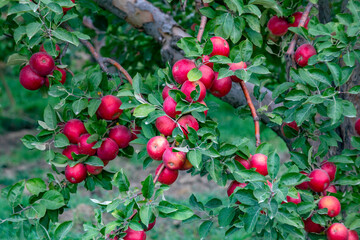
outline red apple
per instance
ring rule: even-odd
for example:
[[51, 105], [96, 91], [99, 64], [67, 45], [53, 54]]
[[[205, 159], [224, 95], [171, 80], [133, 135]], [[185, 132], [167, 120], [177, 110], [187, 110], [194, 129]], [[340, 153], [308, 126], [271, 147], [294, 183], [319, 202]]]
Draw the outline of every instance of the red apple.
[[315, 192], [321, 192], [328, 188], [330, 181], [329, 175], [323, 170], [321, 169], [314, 169], [309, 175], [310, 180], [309, 183], [309, 187]]
[[[242, 188], [243, 188], [248, 184], [246, 183], [240, 183], [234, 180], [235, 181], [232, 181], [227, 190], [227, 195], [230, 197], [233, 193], [237, 187]], [[240, 202], [236, 202], [239, 204], [240, 204]]]
[[183, 165], [179, 170], [188, 170], [192, 168], [193, 166], [189, 160], [187, 159], [186, 159], [184, 164]]
[[295, 204], [297, 204], [301, 203], [301, 197], [299, 192], [298, 194], [298, 198], [293, 198], [289, 196], [286, 197], [287, 201], [287, 202], [291, 202]]
[[[304, 182], [296, 186], [298, 189], [305, 190], [309, 188], [309, 182], [307, 181], [305, 182]], [[300, 171], [300, 173], [305, 175], [308, 176], [308, 174], [306, 172], [302, 171]]]
[[174, 79], [177, 83], [182, 84], [186, 81], [188, 80], [187, 73], [194, 68], [196, 68], [196, 66], [194, 62], [188, 59], [182, 59], [180, 60], [179, 60], [173, 65], [172, 72]]
[[102, 166], [98, 166], [86, 165], [86, 168], [88, 173], [93, 175], [97, 175], [101, 173], [103, 169], [103, 167]]
[[206, 88], [204, 84], [202, 82], [198, 81], [193, 82], [189, 81], [185, 81], [187, 82], [184, 82], [181, 88], [181, 90], [186, 96], [186, 101], [191, 102], [193, 102], [193, 97], [192, 99], [191, 94], [193, 91], [197, 92], [197, 91], [196, 87], [199, 86], [200, 88], [200, 95], [198, 99], [194, 102], [199, 102], [203, 100], [205, 98], [206, 94]]
[[165, 151], [170, 145], [166, 138], [161, 136], [155, 136], [148, 141], [146, 149], [149, 156], [153, 159], [158, 161], [162, 160], [163, 155]]
[[327, 237], [328, 240], [348, 240], [348, 236], [349, 236], [348, 230], [343, 224], [339, 223], [333, 223], [328, 229], [326, 233]]
[[87, 171], [85, 165], [81, 163], [79, 163], [72, 167], [71, 167], [68, 165], [66, 166], [65, 171], [65, 176], [68, 181], [72, 183], [79, 183], [86, 179], [87, 175]]
[[214, 65], [214, 63], [210, 62], [209, 63], [210, 57], [209, 55], [202, 55], [201, 59], [203, 64], [206, 65], [212, 69], [213, 69]]
[[247, 169], [250, 169], [250, 162], [248, 160], [244, 159], [237, 155], [235, 156], [235, 160], [239, 162], [241, 164]]
[[[178, 172], [177, 170], [173, 170], [167, 169], [166, 166], [160, 174], [158, 178], [158, 182], [162, 183], [163, 184], [169, 185], [173, 184], [176, 180], [178, 176]], [[157, 175], [160, 169], [161, 165], [161, 163], [157, 168], [155, 174]]]
[[281, 17], [273, 16], [268, 22], [267, 26], [269, 30], [273, 35], [278, 36], [283, 36], [288, 30], [289, 24], [286, 19]]
[[[205, 106], [206, 108], [207, 106], [207, 105], [204, 101], [204, 100], [200, 101], [199, 103]], [[207, 116], [208, 110], [207, 110], [205, 111], [204, 112], [205, 116]]]
[[132, 134], [132, 135], [131, 141], [134, 140], [138, 138], [137, 135], [140, 134], [141, 134], [141, 130], [142, 128], [136, 125], [134, 121], [133, 120], [131, 124], [131, 128], [130, 130]]
[[[57, 53], [58, 53], [56, 57], [59, 57], [61, 49], [60, 49], [59, 45], [55, 44], [55, 48]], [[43, 43], [40, 47], [39, 51], [42, 52], [46, 52], [47, 53], [44, 47], [44, 45]]]
[[186, 116], [182, 116], [178, 121], [178, 123], [181, 127], [186, 138], [187, 138], [188, 132], [188, 126], [191, 127], [197, 131], [199, 130], [199, 125], [197, 120], [191, 115], [184, 115]]
[[36, 90], [40, 88], [44, 84], [45, 80], [45, 78], [41, 76], [36, 73], [31, 69], [30, 65], [26, 65], [26, 66], [22, 68], [20, 72], [19, 79], [21, 84], [25, 89], [32, 90]]
[[109, 161], [115, 159], [118, 153], [119, 149], [119, 147], [114, 140], [110, 138], [106, 138], [102, 143], [100, 147], [97, 150], [97, 156], [102, 160]]
[[32, 55], [29, 61], [29, 64], [32, 70], [36, 73], [41, 76], [45, 76], [53, 72], [53, 71], [55, 67], [55, 63], [53, 59], [50, 55], [45, 52], [39, 52]]
[[[242, 61], [241, 62], [235, 63], [230, 64], [230, 66], [229, 70], [232, 70], [234, 72], [237, 70], [242, 69], [246, 69], [247, 67], [246, 63]], [[235, 76], [230, 76], [231, 80], [234, 82], [238, 82], [242, 81], [242, 80], [238, 78], [238, 77], [234, 75]]]
[[[296, 132], [297, 133], [299, 132], [299, 128], [296, 122], [294, 121], [289, 123], [284, 122], [281, 127], [281, 131], [284, 136], [288, 138], [293, 138], [297, 136], [298, 135], [294, 133]], [[283, 128], [286, 126], [292, 129], [288, 130]], [[290, 130], [293, 129], [293, 131]]]
[[[294, 12], [296, 13], [292, 14], [292, 17], [294, 17], [294, 22], [288, 25], [291, 27], [298, 27], [303, 13], [301, 12]], [[308, 27], [308, 24], [310, 19], [308, 17], [305, 22], [304, 26], [307, 30]]]
[[89, 143], [87, 142], [88, 138], [92, 135], [88, 134], [82, 134], [79, 139], [78, 148], [79, 146], [79, 152], [82, 154], [92, 156], [96, 154], [97, 149], [93, 149], [93, 147], [97, 142], [95, 141], [91, 143]]
[[349, 233], [348, 238], [348, 240], [359, 240], [359, 237], [356, 231], [354, 230], [349, 230], [348, 233]]
[[175, 86], [173, 85], [169, 85], [171, 86], [166, 85], [163, 90], [162, 93], [162, 97], [164, 101], [169, 95], [169, 91], [172, 90], [177, 90], [179, 89]]
[[156, 217], [153, 222], [148, 224], [148, 228], [144, 230], [146, 232], [151, 230], [151, 228], [152, 230], [156, 223]]
[[[62, 8], [64, 16], [71, 8], [72, 10], [72, 7], [70, 7], [68, 8], [64, 7]], [[74, 3], [75, 3], [75, 0], [70, 0]]]
[[202, 77], [198, 80], [203, 83], [206, 88], [206, 89], [210, 89], [213, 83], [213, 81], [215, 77], [214, 71], [209, 66], [205, 65], [201, 65], [199, 68], [199, 69], [202, 73]]
[[221, 79], [218, 79], [218, 74], [219, 73], [215, 72], [215, 76], [212, 87], [211, 86], [210, 91], [214, 96], [218, 97], [222, 97], [226, 95], [230, 92], [232, 85], [232, 81], [230, 77], [226, 77]]
[[122, 103], [120, 99], [112, 95], [107, 95], [103, 97], [102, 97], [100, 106], [99, 107], [97, 111], [98, 116], [103, 119], [108, 120], [114, 120], [118, 118], [119, 118], [123, 111], [123, 110], [120, 109], [120, 107]]
[[267, 156], [263, 154], [259, 153], [258, 154], [254, 154], [250, 159], [250, 167], [256, 169], [256, 172], [260, 173], [260, 174], [265, 176], [268, 174], [267, 163]]
[[323, 228], [320, 224], [314, 223], [311, 219], [311, 215], [308, 219], [304, 220], [303, 219], [304, 224], [304, 228], [306, 232], [313, 233], [320, 233], [324, 231], [324, 226]]
[[323, 195], [326, 196], [328, 192], [329, 193], [337, 193], [337, 191], [334, 185], [330, 185], [327, 189], [323, 191]]
[[355, 124], [355, 129], [358, 135], [360, 135], [360, 119], [357, 119], [356, 123]]
[[[60, 69], [62, 68], [55, 67], [54, 71], [56, 70], [60, 72], [61, 74], [61, 78], [60, 82], [61, 84], [65, 84], [66, 80], [66, 73], [65, 69]], [[49, 87], [49, 79], [50, 78], [46, 77], [45, 82], [45, 86], [48, 87]], [[53, 75], [53, 73], [50, 74]]]
[[187, 158], [186, 157], [186, 153], [180, 151], [176, 152], [173, 151], [173, 147], [168, 147], [164, 152], [162, 156], [162, 159], [166, 168], [172, 170], [178, 170], [182, 168]]
[[170, 96], [168, 96], [165, 100], [163, 104], [163, 109], [165, 113], [169, 116], [173, 118], [176, 118], [176, 115], [180, 115], [181, 113], [181, 111], [176, 111], [176, 106], [177, 104], [175, 100]]
[[126, 240], [146, 240], [146, 235], [145, 231], [136, 231], [130, 228], [129, 228], [125, 231], [126, 235], [123, 239]]
[[66, 147], [62, 152], [62, 154], [66, 156], [68, 159], [73, 160], [72, 154], [70, 153], [80, 154], [79, 149], [77, 145], [70, 145]]
[[210, 57], [217, 55], [220, 55], [228, 57], [230, 52], [229, 44], [228, 43], [225, 39], [221, 37], [216, 36], [209, 39], [211, 40], [213, 47], [213, 49], [210, 55]]
[[175, 121], [167, 116], [161, 116], [156, 119], [156, 121], [155, 125], [159, 132], [164, 135], [167, 136], [173, 135], [172, 134], [173, 130], [175, 129], [176, 125]]
[[314, 47], [310, 44], [304, 44], [297, 48], [297, 49], [295, 53], [295, 60], [299, 66], [304, 67], [308, 65], [308, 59], [314, 55], [318, 54], [317, 53]]
[[113, 139], [116, 142], [120, 149], [122, 149], [128, 147], [130, 142], [132, 139], [132, 134], [130, 130], [125, 126], [122, 125], [118, 125], [114, 127], [109, 131], [109, 138]]
[[336, 197], [330, 196], [326, 196], [321, 198], [318, 204], [319, 209], [327, 208], [328, 210], [328, 216], [333, 217], [335, 217], [340, 213], [341, 209], [341, 205], [339, 201]]
[[329, 177], [330, 177], [330, 181], [333, 181], [335, 179], [336, 169], [337, 169], [335, 164], [331, 162], [325, 161], [324, 160], [321, 164], [321, 169], [328, 173]]
[[83, 122], [77, 119], [71, 119], [73, 120], [69, 120], [64, 126], [63, 130], [63, 134], [68, 138], [71, 143], [77, 144], [79, 142], [81, 134], [87, 133], [87, 130], [86, 130], [84, 125]]

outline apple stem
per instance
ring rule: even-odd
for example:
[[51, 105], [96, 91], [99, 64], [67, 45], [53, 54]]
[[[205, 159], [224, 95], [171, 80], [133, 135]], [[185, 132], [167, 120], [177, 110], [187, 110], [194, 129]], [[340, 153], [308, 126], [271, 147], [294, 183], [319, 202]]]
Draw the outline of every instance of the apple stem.
[[255, 128], [255, 132], [256, 146], [257, 148], [259, 146], [261, 142], [260, 137], [260, 129], [259, 118], [257, 115], [256, 109], [253, 103], [252, 102], [249, 92], [244, 81], [242, 79], [240, 82], [240, 85], [243, 91], [245, 97], [247, 101], [249, 107], [251, 111], [252, 116], [254, 121]]
[[153, 181], [154, 185], [156, 183], [160, 175], [165, 168], [165, 165], [162, 163], [160, 168]]
[[[207, 21], [207, 17], [203, 15], [201, 16], [201, 20], [198, 33], [197, 38], [198, 41], [201, 42], [204, 31]], [[204, 8], [205, 7], [208, 7], [209, 6], [208, 3], [203, 3]]]

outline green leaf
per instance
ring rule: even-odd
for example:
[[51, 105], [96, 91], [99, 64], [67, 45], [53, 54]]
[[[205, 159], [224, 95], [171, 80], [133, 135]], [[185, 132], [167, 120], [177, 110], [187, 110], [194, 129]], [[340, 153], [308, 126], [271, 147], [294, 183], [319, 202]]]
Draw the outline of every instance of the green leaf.
[[340, 85], [341, 77], [342, 79], [342, 74], [340, 66], [338, 64], [330, 62], [326, 62], [327, 65], [330, 71], [333, 78], [333, 80], [336, 86], [338, 86]]
[[90, 156], [84, 163], [88, 164], [86, 165], [97, 166], [104, 166], [104, 163], [99, 157], [95, 156]]
[[79, 44], [79, 42], [78, 38], [73, 35], [69, 32], [64, 29], [60, 28], [56, 28], [58, 29], [52, 31], [53, 36], [58, 39], [63, 41], [68, 42], [76, 46], [80, 45]]
[[54, 237], [55, 235], [55, 239], [61, 240], [65, 238], [72, 228], [73, 226], [73, 222], [71, 221], [65, 221], [56, 227]]
[[268, 157], [267, 162], [268, 173], [271, 179], [275, 179], [278, 173], [280, 166], [280, 158], [276, 152], [274, 152]]
[[16, 206], [21, 202], [22, 196], [24, 189], [25, 185], [25, 181], [21, 181], [11, 186], [11, 187], [7, 194], [7, 201], [11, 203], [11, 206]]
[[57, 125], [57, 121], [54, 109], [49, 105], [48, 104], [44, 111], [44, 120], [47, 126], [52, 129], [55, 129]]
[[31, 207], [24, 212], [25, 216], [30, 219], [39, 219], [43, 217], [45, 215], [46, 211], [46, 207], [43, 205], [38, 203], [34, 203]]
[[250, 28], [256, 32], [260, 33], [260, 23], [259, 18], [253, 15], [244, 15], [247, 22]]
[[204, 222], [199, 226], [199, 235], [201, 238], [201, 239], [205, 238], [208, 234], [210, 230], [213, 225], [213, 222], [209, 220], [208, 220]]
[[245, 62], [250, 60], [253, 52], [253, 46], [251, 42], [247, 39], [243, 41], [239, 44], [240, 53], [240, 57], [241, 55], [242, 59], [241, 61]]
[[38, 22], [33, 22], [29, 24], [26, 27], [26, 33], [29, 39], [30, 39], [39, 31], [40, 31], [42, 24]]
[[90, 90], [95, 91], [93, 90], [97, 90], [102, 80], [102, 72], [100, 70], [92, 72], [88, 78], [89, 86]]
[[331, 119], [331, 124], [333, 124], [337, 123], [340, 119], [342, 115], [343, 108], [342, 103], [339, 99], [334, 98], [333, 100], [329, 100], [329, 103], [327, 107], [327, 113], [328, 115]]
[[349, 185], [353, 186], [356, 185], [360, 185], [360, 176], [344, 176], [346, 177], [342, 177], [335, 183], [338, 185]]
[[226, 144], [224, 145], [220, 148], [219, 152], [221, 156], [229, 156], [235, 154], [237, 151], [238, 150], [236, 146], [230, 144]]
[[295, 85], [293, 82], [285, 82], [277, 86], [275, 90], [273, 91], [272, 96], [273, 99], [277, 98], [278, 96], [291, 88]]
[[26, 187], [28, 191], [32, 194], [37, 195], [42, 192], [46, 191], [46, 185], [44, 181], [42, 179], [38, 178], [32, 178], [34, 179], [27, 180], [26, 183]]
[[195, 150], [190, 151], [187, 153], [187, 157], [190, 162], [195, 168], [199, 169], [200, 164], [202, 161], [202, 155], [200, 151], [195, 149]]
[[99, 99], [91, 99], [88, 105], [88, 112], [90, 117], [94, 116], [94, 115], [96, 112], [101, 103], [101, 100]]
[[301, 218], [297, 217], [294, 216], [289, 213], [285, 212], [284, 210], [280, 209], [278, 213], [275, 217], [275, 219], [281, 223], [296, 227], [297, 228], [303, 228], [303, 223], [301, 220]]
[[236, 181], [241, 182], [265, 182], [266, 180], [266, 178], [262, 175], [252, 170], [240, 170], [235, 172], [234, 171], [233, 175], [236, 180]]
[[247, 209], [246, 208], [246, 213], [244, 219], [243, 217], [244, 221], [245, 228], [247, 232], [253, 232], [258, 221], [260, 212], [260, 207], [258, 206], [253, 206], [255, 207], [251, 207]]
[[226, 40], [230, 35], [234, 25], [234, 20], [231, 14], [229, 13], [225, 13], [224, 20], [222, 23], [222, 29], [225, 35]]
[[154, 192], [154, 186], [153, 179], [152, 175], [149, 175], [145, 180], [141, 182], [142, 186], [142, 190], [141, 190], [143, 194], [144, 197], [148, 199], [150, 199], [152, 196]]
[[23, 37], [26, 33], [26, 29], [25, 26], [20, 26], [14, 30], [14, 34], [13, 36], [16, 43], [18, 44], [18, 43]]
[[302, 125], [302, 124], [305, 120], [309, 119], [310, 116], [312, 112], [312, 111], [316, 110], [312, 107], [315, 105], [311, 104], [307, 104], [303, 106], [302, 107], [302, 108], [296, 112], [296, 121], [298, 125], [298, 126]]
[[130, 183], [126, 175], [123, 171], [123, 169], [120, 170], [120, 171], [115, 174], [112, 181], [113, 185], [118, 187], [120, 192], [125, 192], [129, 190]]
[[62, 148], [68, 146], [70, 144], [68, 139], [64, 134], [60, 133], [55, 136], [54, 145], [57, 148]]
[[288, 173], [284, 174], [281, 178], [280, 183], [286, 186], [294, 186], [299, 184], [303, 182], [308, 180], [308, 177], [303, 174], [299, 173], [291, 172], [293, 173]]
[[205, 207], [210, 208], [217, 208], [222, 206], [223, 204], [221, 200], [217, 198], [214, 198], [210, 200], [205, 204]]
[[13, 5], [12, 5], [8, 11], [8, 15], [19, 13], [27, 12], [32, 11], [32, 10], [29, 4], [15, 4]]
[[202, 76], [202, 72], [198, 69], [196, 68], [191, 69], [188, 73], [187, 76], [187, 77], [189, 81], [195, 81], [199, 80]]
[[62, 7], [58, 4], [54, 2], [52, 2], [48, 4], [47, 7], [52, 11], [58, 14], [63, 14], [63, 12]]
[[55, 210], [60, 208], [65, 205], [63, 195], [59, 192], [54, 190], [50, 190], [46, 192], [39, 201], [42, 204], [48, 209], [51, 210]]
[[353, 103], [351, 102], [346, 100], [342, 100], [342, 107], [343, 115], [350, 118], [355, 118], [357, 113], [356, 108], [355, 108]]
[[137, 106], [134, 111], [133, 114], [134, 117], [140, 118], [147, 117], [151, 112], [155, 111], [156, 107], [154, 105], [146, 104], [142, 104], [138, 106]]
[[81, 99], [79, 99], [73, 102], [72, 107], [73, 113], [74, 111], [75, 115], [77, 115], [83, 110], [88, 107], [88, 100], [83, 98]]
[[210, 7], [202, 7], [204, 8], [200, 8], [200, 10], [199, 10], [202, 15], [206, 16], [206, 17], [211, 19], [216, 17], [216, 12]]
[[25, 56], [23, 56], [17, 53], [15, 53], [13, 54], [8, 57], [7, 64], [8, 66], [15, 65], [21, 65], [27, 62], [28, 60], [29, 59]]
[[218, 220], [219, 224], [221, 227], [225, 227], [229, 225], [232, 221], [235, 215], [235, 213], [234, 209], [229, 207], [224, 207], [226, 208], [221, 209], [218, 216]]
[[262, 6], [266, 8], [269, 8], [273, 10], [277, 13], [278, 16], [282, 16], [283, 14], [281, 6], [274, 0], [252, 0], [248, 3], [250, 4], [254, 4]]
[[343, 59], [345, 64], [347, 65], [345, 66], [353, 67], [355, 64], [355, 56], [354, 52], [347, 52], [344, 56], [343, 54]]
[[150, 205], [144, 205], [142, 206], [141, 206], [139, 215], [140, 215], [141, 222], [147, 226], [148, 226], [151, 219], [152, 214], [152, 210]]

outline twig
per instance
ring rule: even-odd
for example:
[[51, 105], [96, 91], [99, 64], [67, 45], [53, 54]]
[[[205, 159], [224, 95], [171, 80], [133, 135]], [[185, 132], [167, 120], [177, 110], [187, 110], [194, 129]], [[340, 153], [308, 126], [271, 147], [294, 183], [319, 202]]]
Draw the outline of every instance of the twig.
[[129, 73], [116, 61], [110, 58], [105, 58], [107, 57], [103, 58], [103, 61], [111, 64], [119, 70], [126, 78], [131, 85], [132, 85], [133, 81], [133, 80]]
[[255, 127], [255, 132], [256, 146], [259, 146], [261, 142], [260, 139], [260, 131], [259, 118], [257, 115], [257, 113], [253, 103], [252, 102], [249, 92], [244, 81], [241, 80], [240, 83], [241, 89], [242, 87], [243, 92], [251, 111], [252, 116], [254, 121]]
[[[207, 17], [203, 15], [201, 16], [201, 20], [198, 33], [197, 38], [197, 39], [200, 43], [204, 32], [207, 21]], [[203, 3], [204, 7], [208, 7], [208, 3]]]
[[158, 172], [153, 180], [154, 184], [156, 183], [160, 175], [165, 168], [165, 165], [162, 163], [160, 168]]

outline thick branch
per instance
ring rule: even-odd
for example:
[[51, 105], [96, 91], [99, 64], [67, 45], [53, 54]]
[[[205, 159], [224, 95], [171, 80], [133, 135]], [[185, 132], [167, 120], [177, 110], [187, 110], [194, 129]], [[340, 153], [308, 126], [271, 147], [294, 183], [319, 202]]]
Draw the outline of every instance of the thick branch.
[[[202, 15], [201, 18], [201, 20], [198, 33], [197, 38], [198, 41], [201, 42], [204, 31], [206, 26], [207, 18], [206, 16]], [[208, 7], [208, 3], [204, 3], [204, 7]]]

